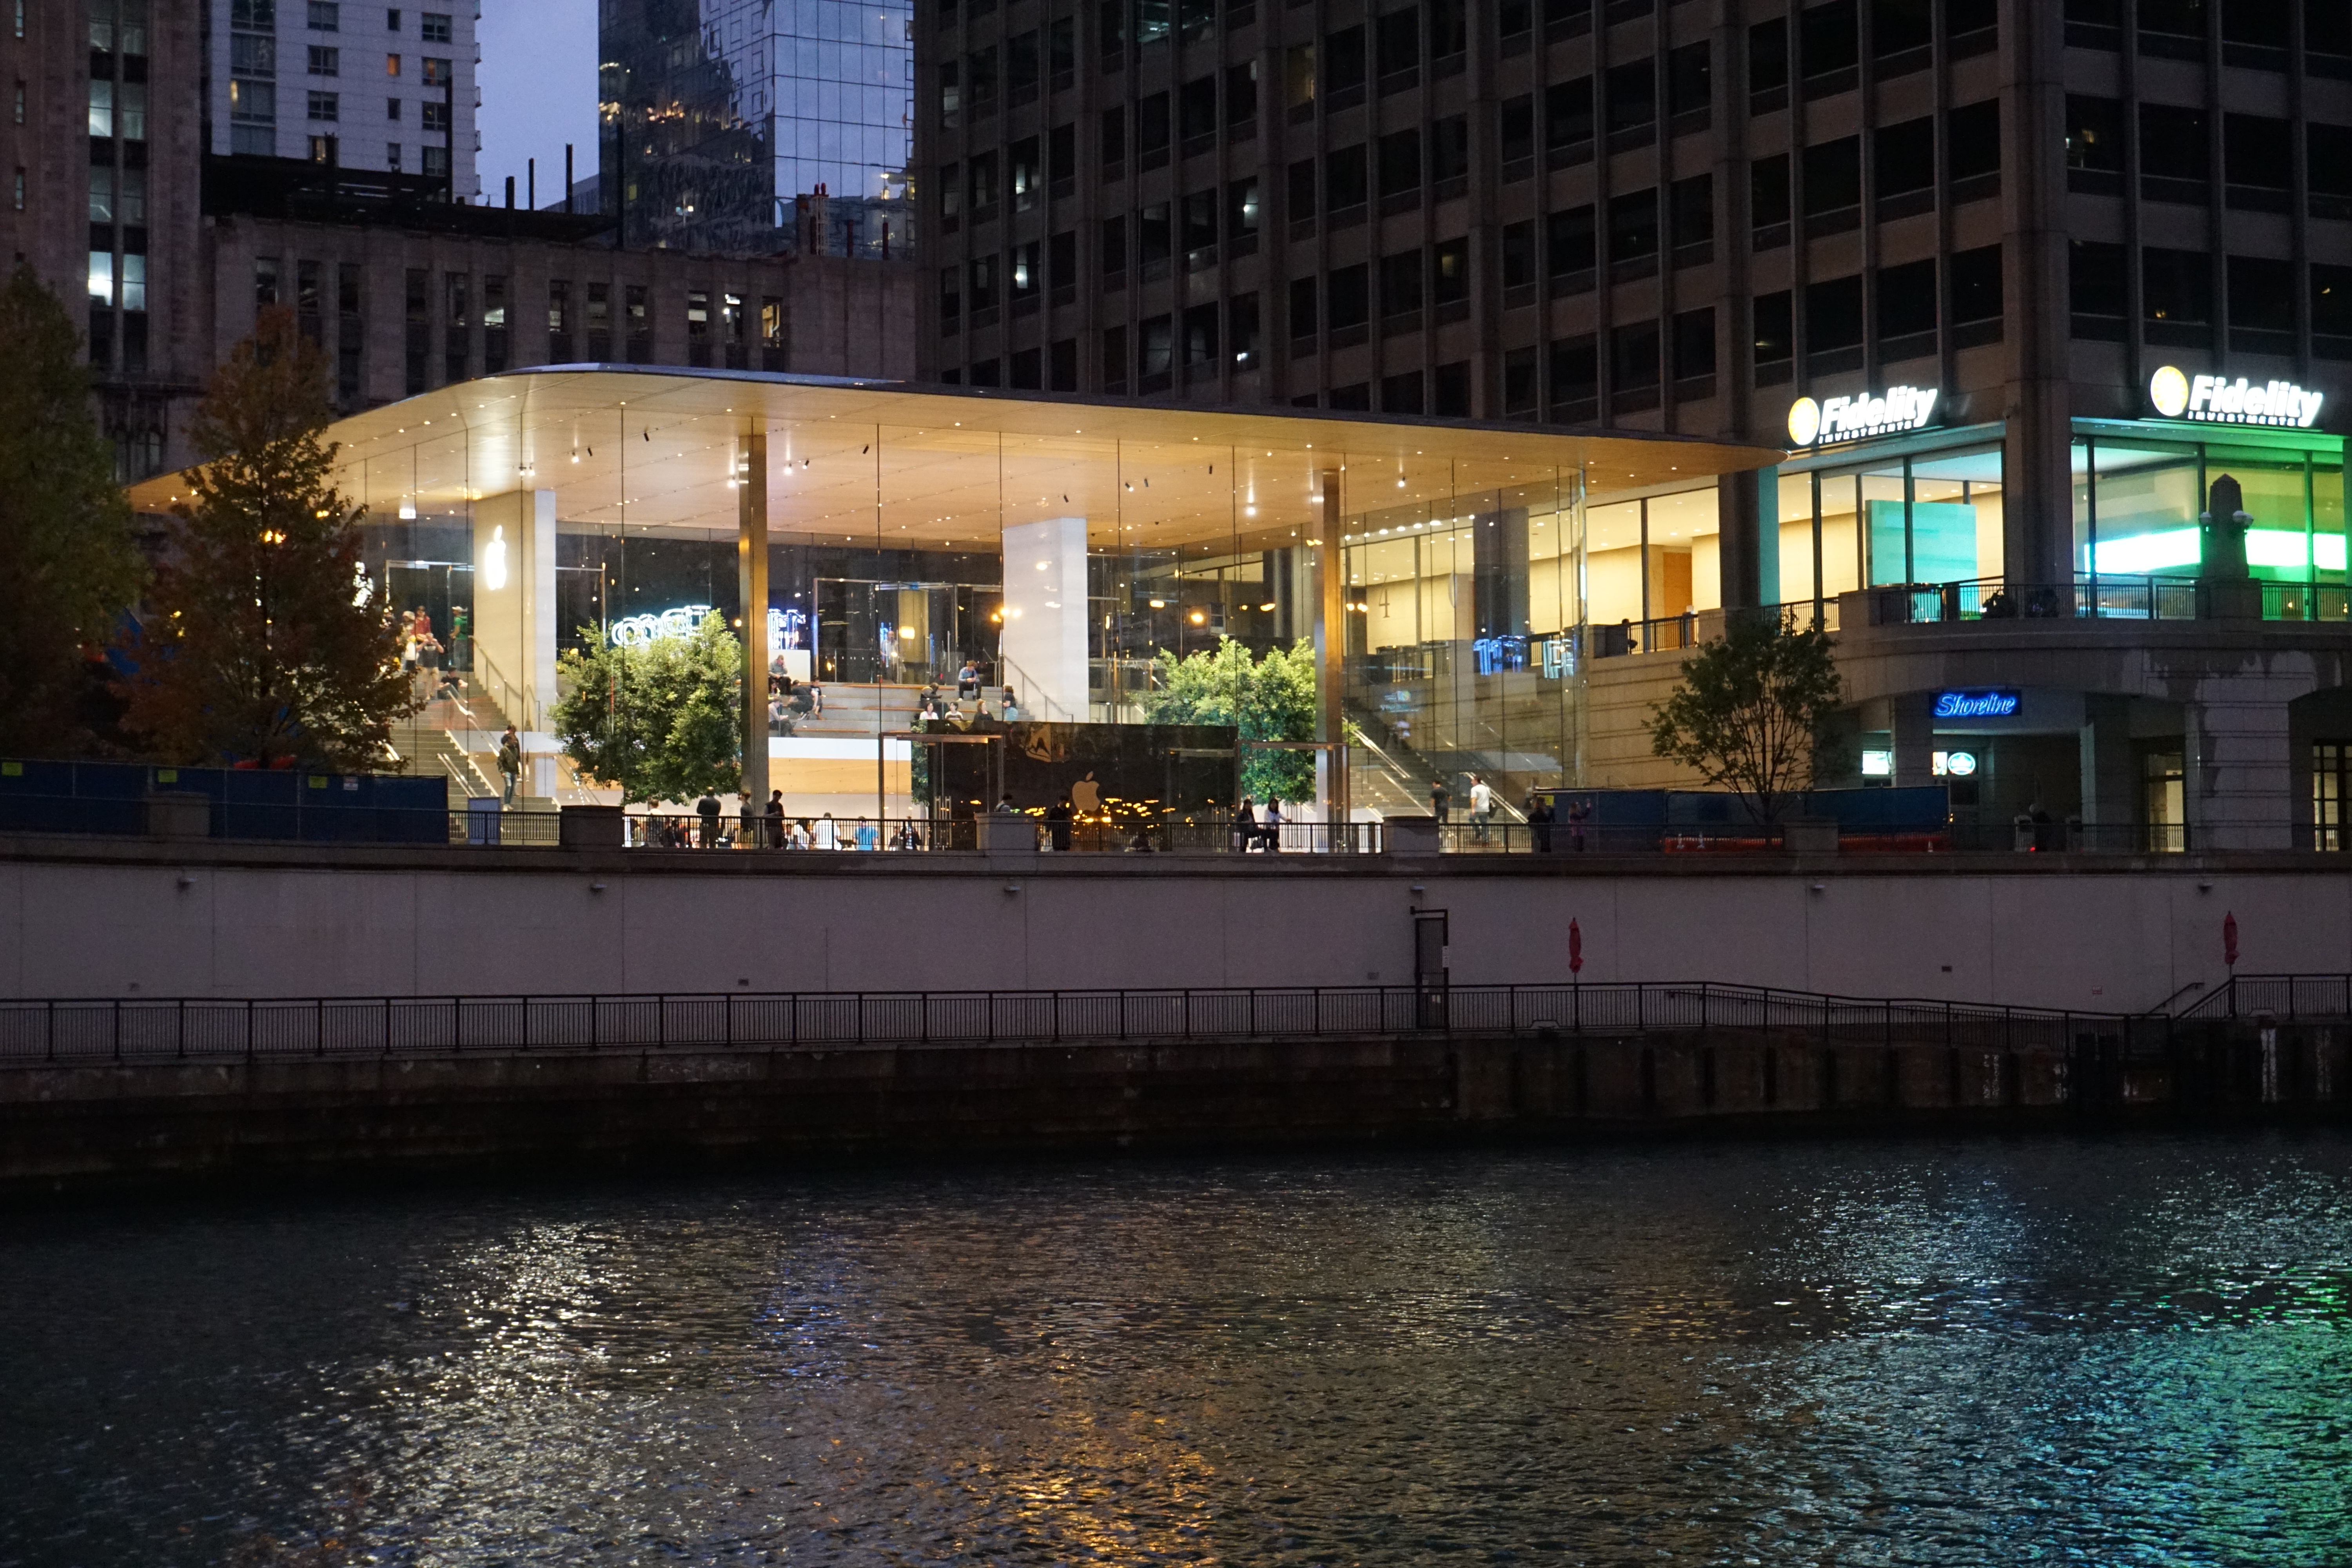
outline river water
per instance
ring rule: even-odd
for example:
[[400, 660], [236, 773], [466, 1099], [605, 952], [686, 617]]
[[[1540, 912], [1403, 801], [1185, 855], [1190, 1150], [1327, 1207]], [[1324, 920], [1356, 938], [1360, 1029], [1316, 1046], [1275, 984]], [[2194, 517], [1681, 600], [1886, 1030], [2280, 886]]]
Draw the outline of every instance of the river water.
[[2252, 1132], [1174, 1159], [149, 1201], [0, 1215], [0, 1564], [395, 1563], [1488, 1563], [2327, 1564], [2352, 1561], [2352, 1134]]

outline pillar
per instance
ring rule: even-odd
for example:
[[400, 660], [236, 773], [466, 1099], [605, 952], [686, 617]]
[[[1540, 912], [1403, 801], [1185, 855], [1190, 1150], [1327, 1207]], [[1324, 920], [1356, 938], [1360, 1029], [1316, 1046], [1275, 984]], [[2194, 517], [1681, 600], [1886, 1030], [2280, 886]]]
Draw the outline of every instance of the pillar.
[[765, 430], [748, 435], [738, 486], [739, 598], [744, 664], [741, 795], [753, 812], [763, 808], [770, 792], [768, 704], [768, 673], [772, 657], [769, 642], [768, 452]]
[[2080, 733], [2081, 804], [2083, 823], [2091, 833], [2093, 847], [2120, 849], [2130, 847], [2137, 813], [2137, 793], [2142, 781], [2136, 768], [2129, 725], [2130, 698], [2093, 692], [2085, 697], [2085, 720]]
[[1775, 605], [1780, 603], [1778, 489], [1778, 469], [1776, 466], [1757, 472], [1724, 475], [1718, 481], [1720, 604], [1727, 610]]
[[1933, 736], [1932, 697], [1924, 693], [1909, 693], [1890, 698], [1890, 727], [1894, 763], [1894, 783], [1896, 787], [1916, 787], [1935, 784], [1932, 763]]
[[[556, 695], [556, 627], [555, 572], [557, 522], [555, 492], [551, 489], [514, 492], [476, 503], [473, 517], [475, 582], [475, 677], [509, 721], [524, 731], [541, 730]], [[551, 793], [551, 771], [547, 792], [539, 790], [537, 774], [530, 779], [533, 793]]]
[[2210, 677], [2200, 682], [2197, 698], [2185, 705], [2184, 803], [2190, 850], [2290, 849], [2294, 842], [2294, 773], [2292, 761], [2289, 705], [2309, 684], [2259, 677]]
[[1349, 821], [1349, 783], [1343, 751], [1337, 749], [1345, 740], [1343, 707], [1348, 592], [1342, 542], [1341, 478], [1338, 468], [1327, 468], [1320, 473], [1320, 523], [1314, 547], [1316, 589], [1314, 630], [1317, 675], [1317, 721], [1315, 739], [1328, 745], [1318, 755], [1318, 784], [1329, 823]]
[[1003, 527], [1001, 537], [1003, 571], [1002, 684], [1013, 686], [1023, 711], [1033, 719], [1082, 723], [1090, 716], [1087, 605], [1087, 521], [1082, 517], [1066, 517]]

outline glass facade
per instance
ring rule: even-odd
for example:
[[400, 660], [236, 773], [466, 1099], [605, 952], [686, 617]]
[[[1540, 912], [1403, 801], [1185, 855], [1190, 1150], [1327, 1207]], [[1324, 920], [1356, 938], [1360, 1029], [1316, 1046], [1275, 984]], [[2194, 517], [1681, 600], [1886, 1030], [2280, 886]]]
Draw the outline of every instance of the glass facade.
[[[808, 246], [832, 253], [881, 254], [886, 223], [901, 255], [910, 237], [906, 172], [910, 153], [912, 97], [911, 5], [903, 0], [601, 0], [602, 107], [601, 186], [606, 211], [621, 216], [624, 244], [754, 255]], [[822, 235], [803, 234], [802, 198], [823, 189], [830, 198]]]

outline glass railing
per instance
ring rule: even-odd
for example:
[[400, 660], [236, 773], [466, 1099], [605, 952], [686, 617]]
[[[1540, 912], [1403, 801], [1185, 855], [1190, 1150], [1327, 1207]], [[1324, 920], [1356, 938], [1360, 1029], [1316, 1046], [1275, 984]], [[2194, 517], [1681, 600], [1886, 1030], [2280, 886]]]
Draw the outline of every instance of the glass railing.
[[2259, 618], [2266, 621], [2337, 623], [2352, 620], [2352, 589], [2343, 585], [2243, 579], [2221, 580], [2171, 576], [2117, 576], [2083, 575], [2067, 584], [2032, 584], [1991, 578], [1936, 584], [1886, 584], [1842, 595], [1851, 624], [1874, 626], [2056, 619], [2105, 619], [2140, 621], [2183, 621]]

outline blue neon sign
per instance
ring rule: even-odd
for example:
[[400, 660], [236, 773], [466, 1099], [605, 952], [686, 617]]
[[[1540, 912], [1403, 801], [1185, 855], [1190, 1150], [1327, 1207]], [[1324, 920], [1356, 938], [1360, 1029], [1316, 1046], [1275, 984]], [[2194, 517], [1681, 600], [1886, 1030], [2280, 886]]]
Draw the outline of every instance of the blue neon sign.
[[1937, 695], [1932, 716], [1938, 719], [1979, 719], [2013, 717], [2021, 710], [2021, 693], [2012, 689], [1944, 690]]

